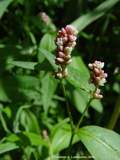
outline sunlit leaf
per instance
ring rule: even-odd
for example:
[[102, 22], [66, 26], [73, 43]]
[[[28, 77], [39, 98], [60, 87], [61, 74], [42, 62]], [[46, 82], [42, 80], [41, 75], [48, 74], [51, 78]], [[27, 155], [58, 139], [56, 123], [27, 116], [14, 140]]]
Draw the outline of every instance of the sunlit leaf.
[[8, 63], [11, 64], [14, 66], [20, 67], [26, 69], [34, 70], [34, 68], [37, 63], [36, 62], [32, 62], [20, 61], [12, 61]]
[[120, 1], [118, 0], [107, 0], [102, 3], [92, 11], [87, 13], [87, 14], [84, 15], [75, 20], [73, 23], [70, 24], [74, 26], [78, 29], [79, 32], [83, 30], [85, 28], [90, 24], [104, 15], [105, 15], [106, 12], [110, 9], [116, 4]]
[[44, 49], [40, 49], [39, 47], [39, 52], [44, 55], [44, 56], [55, 70], [57, 67], [57, 65], [55, 63], [55, 56], [51, 53]]
[[47, 146], [48, 146], [47, 140], [46, 142], [39, 134], [37, 134], [29, 132], [23, 132], [24, 135], [29, 138], [31, 145], [36, 146], [42, 145]]
[[38, 50], [39, 50], [38, 55], [38, 60], [40, 63], [43, 62], [44, 58], [45, 60], [45, 56], [41, 53], [40, 49], [42, 49], [46, 50], [50, 52], [54, 50], [56, 48], [55, 44], [54, 40], [55, 42], [55, 36], [53, 34], [47, 33], [42, 37], [42, 38], [40, 42]]
[[0, 81], [0, 101], [6, 102], [10, 102], [10, 100], [6, 92], [5, 92], [3, 84], [1, 80]]
[[49, 33], [46, 33], [41, 40], [39, 48], [40, 47], [42, 49], [44, 49], [50, 52], [54, 50], [56, 47], [54, 40], [55, 42], [55, 36]]
[[26, 109], [22, 110], [20, 117], [20, 120], [21, 124], [25, 129], [25, 130], [29, 132], [40, 133], [40, 130], [38, 122], [36, 117], [32, 112], [27, 109], [25, 110]]
[[[52, 146], [51, 144], [53, 154], [59, 153], [60, 151], [68, 147], [70, 142], [71, 134], [71, 130], [69, 125], [65, 124], [62, 125], [62, 126], [57, 129], [59, 130], [57, 130], [52, 138]], [[73, 142], [73, 144], [78, 141], [78, 137], [75, 135]]]
[[5, 142], [7, 143], [4, 143], [0, 144], [0, 154], [8, 152], [19, 148], [15, 143]]
[[[73, 99], [73, 103], [77, 109], [80, 113], [84, 113], [83, 112], [85, 109], [89, 99], [89, 95], [84, 91], [79, 90], [78, 92], [78, 90], [74, 90], [72, 94], [73, 96], [72, 95]], [[87, 117], [90, 115], [86, 112], [85, 116]]]
[[88, 150], [96, 160], [114, 160], [118, 160], [120, 157], [120, 135], [110, 130], [96, 126], [87, 126], [80, 129], [79, 128], [78, 134], [79, 138], [83, 143]]
[[53, 99], [53, 96], [57, 86], [57, 82], [53, 76], [49, 74], [46, 74], [44, 78], [43, 78], [41, 82], [42, 84], [41, 90], [42, 96], [42, 102], [45, 113], [49, 112], [48, 111], [49, 106], [50, 108], [52, 97]]
[[103, 112], [103, 106], [100, 100], [96, 99], [95, 99], [91, 102], [90, 106], [91, 104], [92, 108], [93, 108], [97, 111], [101, 113]]
[[0, 2], [0, 19], [2, 17], [5, 12], [7, 8], [13, 0], [3, 0], [1, 1]]
[[89, 83], [89, 79], [87, 74], [81, 70], [81, 71], [74, 68], [70, 66], [68, 66], [68, 77], [66, 78], [69, 83], [75, 87], [81, 89], [79, 88], [84, 89], [88, 91], [89, 91], [91, 87]]

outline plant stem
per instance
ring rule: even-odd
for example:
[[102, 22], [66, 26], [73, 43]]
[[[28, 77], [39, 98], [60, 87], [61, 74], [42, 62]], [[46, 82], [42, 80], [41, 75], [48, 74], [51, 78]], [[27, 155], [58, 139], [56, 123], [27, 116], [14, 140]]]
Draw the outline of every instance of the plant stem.
[[71, 155], [72, 149], [72, 144], [75, 133], [75, 130], [73, 130], [72, 133], [69, 145], [69, 150], [68, 151], [70, 158], [70, 160], [72, 159]]
[[[68, 153], [70, 157], [70, 160], [72, 159], [71, 155], [72, 145], [73, 139], [77, 130], [79, 129], [79, 127], [81, 124], [85, 116], [85, 114], [88, 109], [90, 105], [90, 104], [94, 98], [93, 97], [89, 99], [89, 100], [86, 107], [85, 106], [85, 110], [84, 110], [80, 119], [78, 122], [77, 126], [76, 127], [75, 129], [74, 126], [74, 125], [71, 113], [68, 101], [67, 100], [66, 90], [64, 84], [63, 85], [63, 80], [61, 81], [62, 87], [62, 88], [65, 100], [66, 100], [66, 105], [68, 114], [70, 119], [71, 129], [72, 133], [69, 145], [68, 149], [69, 147]], [[97, 88], [96, 86], [94, 93], [95, 92]]]
[[109, 122], [108, 127], [110, 129], [114, 129], [115, 126], [120, 114], [120, 95], [119, 95], [117, 100], [116, 103], [115, 107]]
[[[90, 100], [89, 100], [85, 109], [79, 121], [78, 122], [78, 123], [72, 135], [70, 141], [69, 150], [71, 153], [71, 150], [73, 139], [75, 135], [75, 134], [79, 128], [79, 126], [80, 126], [82, 122], [86, 112], [88, 109], [90, 105], [90, 104], [94, 98], [90, 98]], [[70, 158], [71, 158], [71, 157], [70, 156]]]
[[66, 103], [66, 104], [68, 115], [70, 119], [71, 128], [72, 132], [74, 130], [74, 126], [72, 117], [71, 112], [68, 101], [67, 100], [66, 90], [64, 85], [63, 82], [64, 81], [61, 81], [62, 87], [63, 92]]
[[79, 127], [81, 124], [85, 116], [85, 114], [88, 109], [90, 105], [90, 104], [94, 98], [90, 98], [87, 104], [87, 105], [84, 110], [81, 117], [78, 122], [76, 129], [76, 132], [79, 128]]
[[72, 134], [70, 139], [69, 148], [68, 146], [69, 150], [68, 148], [68, 153], [70, 157], [71, 160], [71, 155], [72, 143], [75, 131], [74, 126], [74, 125], [71, 112], [68, 101], [67, 100], [66, 90], [64, 85], [63, 82], [64, 81], [61, 81], [62, 87], [63, 92], [66, 103], [67, 110], [69, 118], [70, 118], [71, 130]]

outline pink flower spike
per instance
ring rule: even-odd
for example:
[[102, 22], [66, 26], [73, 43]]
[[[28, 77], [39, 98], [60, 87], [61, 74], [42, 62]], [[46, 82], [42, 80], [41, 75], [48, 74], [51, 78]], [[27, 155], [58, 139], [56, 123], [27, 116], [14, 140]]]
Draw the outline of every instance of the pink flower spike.
[[103, 98], [103, 96], [100, 92], [102, 91], [99, 89], [99, 86], [104, 86], [104, 85], [106, 82], [107, 73], [105, 73], [103, 69], [104, 65], [104, 62], [96, 61], [93, 63], [88, 64], [89, 67], [91, 71], [91, 81], [97, 88], [97, 89], [94, 94], [94, 97], [99, 99]]
[[67, 65], [72, 62], [71, 57], [71, 53], [76, 44], [76, 42], [77, 36], [76, 38], [77, 31], [73, 26], [69, 25], [68, 25], [64, 28], [63, 28], [59, 31], [58, 32], [56, 40], [57, 49], [56, 52], [56, 56], [55, 61], [58, 66], [59, 64], [59, 68], [57, 72], [55, 72], [56, 77], [60, 78], [62, 74], [62, 78], [66, 77], [68, 75], [67, 70]]

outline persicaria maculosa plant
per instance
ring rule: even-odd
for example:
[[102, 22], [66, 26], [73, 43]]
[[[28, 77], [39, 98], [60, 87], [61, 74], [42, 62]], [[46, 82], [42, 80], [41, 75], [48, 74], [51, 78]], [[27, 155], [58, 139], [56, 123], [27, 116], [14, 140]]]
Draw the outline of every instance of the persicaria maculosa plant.
[[[67, 25], [67, 26], [58, 31], [58, 33], [55, 41], [57, 46], [55, 62], [58, 66], [58, 70], [55, 73], [55, 77], [59, 79], [63, 79], [64, 78], [68, 75], [68, 71], [67, 68], [68, 64], [72, 62], [71, 55], [71, 53], [74, 48], [76, 44], [77, 34], [78, 33], [74, 26], [70, 26], [72, 25]], [[94, 83], [95, 88], [92, 92], [92, 93], [90, 92], [91, 97], [90, 98], [79, 120], [75, 128], [71, 112], [69, 105], [67, 101], [66, 95], [66, 91], [65, 87], [63, 83], [61, 83], [62, 85], [63, 92], [66, 102], [67, 109], [71, 124], [71, 128], [72, 134], [69, 145], [69, 155], [71, 159], [71, 156], [72, 144], [74, 137], [74, 136], [78, 130], [89, 107], [91, 102], [95, 99], [99, 99], [103, 98], [103, 96], [101, 92], [100, 86], [104, 86], [107, 77], [107, 73], [105, 73], [103, 69], [104, 65], [104, 62], [98, 61], [97, 60], [93, 63], [88, 64], [89, 67], [91, 71], [90, 74], [90, 81], [93, 85]]]
[[[119, 44], [120, 32], [120, 0], [86, 0], [79, 0], [75, 1], [65, 0], [15, 0], [0, 0], [0, 78], [0, 160], [78, 160], [120, 160], [120, 128], [119, 124], [120, 116], [120, 50]], [[103, 61], [107, 59], [107, 64]], [[109, 78], [107, 78], [107, 73], [109, 73]], [[106, 68], [109, 71], [105, 73]]]

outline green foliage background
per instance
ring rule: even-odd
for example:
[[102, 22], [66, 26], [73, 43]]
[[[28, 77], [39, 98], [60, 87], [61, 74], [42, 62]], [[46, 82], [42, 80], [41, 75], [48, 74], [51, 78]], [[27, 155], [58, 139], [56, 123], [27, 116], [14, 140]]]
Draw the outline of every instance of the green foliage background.
[[[112, 160], [120, 160], [120, 128], [119, 124], [120, 102], [120, 19], [120, 0], [61, 0], [0, 0], [0, 160], [42, 160], [47, 159], [54, 160], [51, 157], [63, 155], [67, 154], [71, 133], [66, 107], [65, 99], [61, 87], [60, 82], [54, 78], [53, 73], [57, 66], [54, 61], [56, 47], [54, 42], [58, 29], [70, 23], [77, 28], [79, 32], [78, 36], [77, 45], [72, 54], [73, 61], [69, 66], [69, 75], [65, 82], [67, 91], [67, 95], [74, 122], [76, 124], [84, 110], [89, 99], [89, 95], [85, 90], [89, 91], [92, 88], [88, 82], [90, 77], [87, 64], [97, 59], [105, 62], [105, 70], [108, 74], [107, 83], [103, 89], [104, 98], [100, 101], [94, 100], [85, 116], [82, 126], [79, 130], [78, 134], [74, 137], [72, 154], [78, 156], [87, 156], [91, 155], [97, 160]], [[43, 21], [40, 15], [41, 12], [45, 12], [50, 18], [47, 24]], [[108, 129], [114, 129], [115, 131], [111, 131]]]

